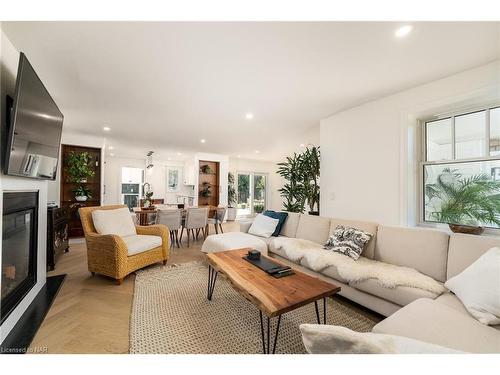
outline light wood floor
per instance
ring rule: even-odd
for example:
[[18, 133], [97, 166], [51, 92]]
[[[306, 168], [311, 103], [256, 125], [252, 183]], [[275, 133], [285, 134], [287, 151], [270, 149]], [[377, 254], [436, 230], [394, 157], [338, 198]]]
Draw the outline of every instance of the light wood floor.
[[[48, 353], [128, 353], [129, 345], [129, 323], [134, 287], [135, 275], [129, 275], [124, 281], [122, 285], [118, 286], [112, 280], [102, 276], [92, 277], [87, 269], [86, 246], [82, 244], [72, 244], [68, 253], [62, 255], [56, 266], [56, 270], [49, 273], [49, 276], [66, 273], [67, 277], [53, 305], [32, 343], [31, 347], [46, 348]], [[200, 251], [203, 240], [200, 235], [200, 239], [188, 248], [184, 237], [182, 248], [171, 248], [171, 256], [167, 264], [176, 264], [205, 259], [204, 254]], [[238, 224], [233, 222], [223, 224], [225, 232], [238, 230]], [[210, 231], [214, 230], [212, 225]]]

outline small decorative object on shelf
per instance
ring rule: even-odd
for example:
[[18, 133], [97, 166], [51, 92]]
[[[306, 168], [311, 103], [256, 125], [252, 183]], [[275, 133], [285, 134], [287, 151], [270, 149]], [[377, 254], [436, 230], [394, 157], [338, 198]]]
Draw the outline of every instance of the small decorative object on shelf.
[[212, 174], [214, 173], [210, 167], [209, 165], [204, 165], [200, 167], [200, 172], [204, 174]]
[[202, 185], [202, 190], [200, 191], [200, 195], [205, 198], [207, 198], [211, 196], [211, 194], [210, 187], [211, 187], [210, 183], [206, 182], [203, 182]]
[[80, 202], [87, 201], [87, 199], [91, 199], [92, 198], [92, 194], [90, 190], [91, 189], [89, 189], [83, 185], [79, 185], [78, 187], [72, 190], [72, 191], [75, 195], [75, 199]]

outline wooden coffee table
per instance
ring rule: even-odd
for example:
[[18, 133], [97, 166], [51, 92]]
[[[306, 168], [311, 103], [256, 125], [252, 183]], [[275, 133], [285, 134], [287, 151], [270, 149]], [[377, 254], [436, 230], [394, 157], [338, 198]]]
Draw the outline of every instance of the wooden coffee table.
[[[209, 269], [207, 299], [212, 300], [216, 281], [218, 273], [225, 275], [235, 290], [259, 309], [262, 344], [264, 354], [275, 353], [281, 317], [285, 313], [314, 302], [318, 324], [326, 324], [326, 298], [335, 294], [340, 291], [340, 287], [294, 269], [295, 274], [280, 278], [275, 278], [242, 258], [250, 250], [247, 248], [207, 254]], [[278, 317], [273, 343], [271, 352], [270, 322], [272, 317]], [[319, 299], [323, 299], [323, 322], [321, 322], [318, 304]], [[267, 317], [267, 329], [264, 328], [263, 312]], [[282, 264], [278, 260], [267, 257], [273, 261]]]

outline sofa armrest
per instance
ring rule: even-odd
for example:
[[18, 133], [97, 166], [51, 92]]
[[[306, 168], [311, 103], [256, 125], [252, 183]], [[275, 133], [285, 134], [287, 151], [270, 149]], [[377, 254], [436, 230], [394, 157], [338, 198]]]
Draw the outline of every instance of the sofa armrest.
[[164, 260], [167, 260], [169, 255], [170, 241], [169, 230], [167, 226], [162, 224], [155, 224], [157, 225], [141, 226], [136, 224], [136, 231], [138, 235], [147, 235], [160, 236], [162, 239], [162, 248], [163, 256]]
[[247, 220], [243, 220], [239, 221], [240, 231], [241, 232], [248, 233], [248, 231], [250, 228], [253, 222], [253, 219], [249, 219]]

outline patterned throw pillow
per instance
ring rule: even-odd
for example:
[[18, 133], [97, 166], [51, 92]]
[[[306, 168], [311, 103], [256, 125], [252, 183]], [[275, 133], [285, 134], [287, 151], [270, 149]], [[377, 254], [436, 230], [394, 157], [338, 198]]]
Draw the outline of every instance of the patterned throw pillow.
[[333, 233], [324, 245], [324, 249], [330, 250], [341, 253], [350, 257], [355, 260], [359, 258], [365, 246], [373, 236], [373, 234], [351, 227], [345, 227], [340, 225], [335, 228]]

